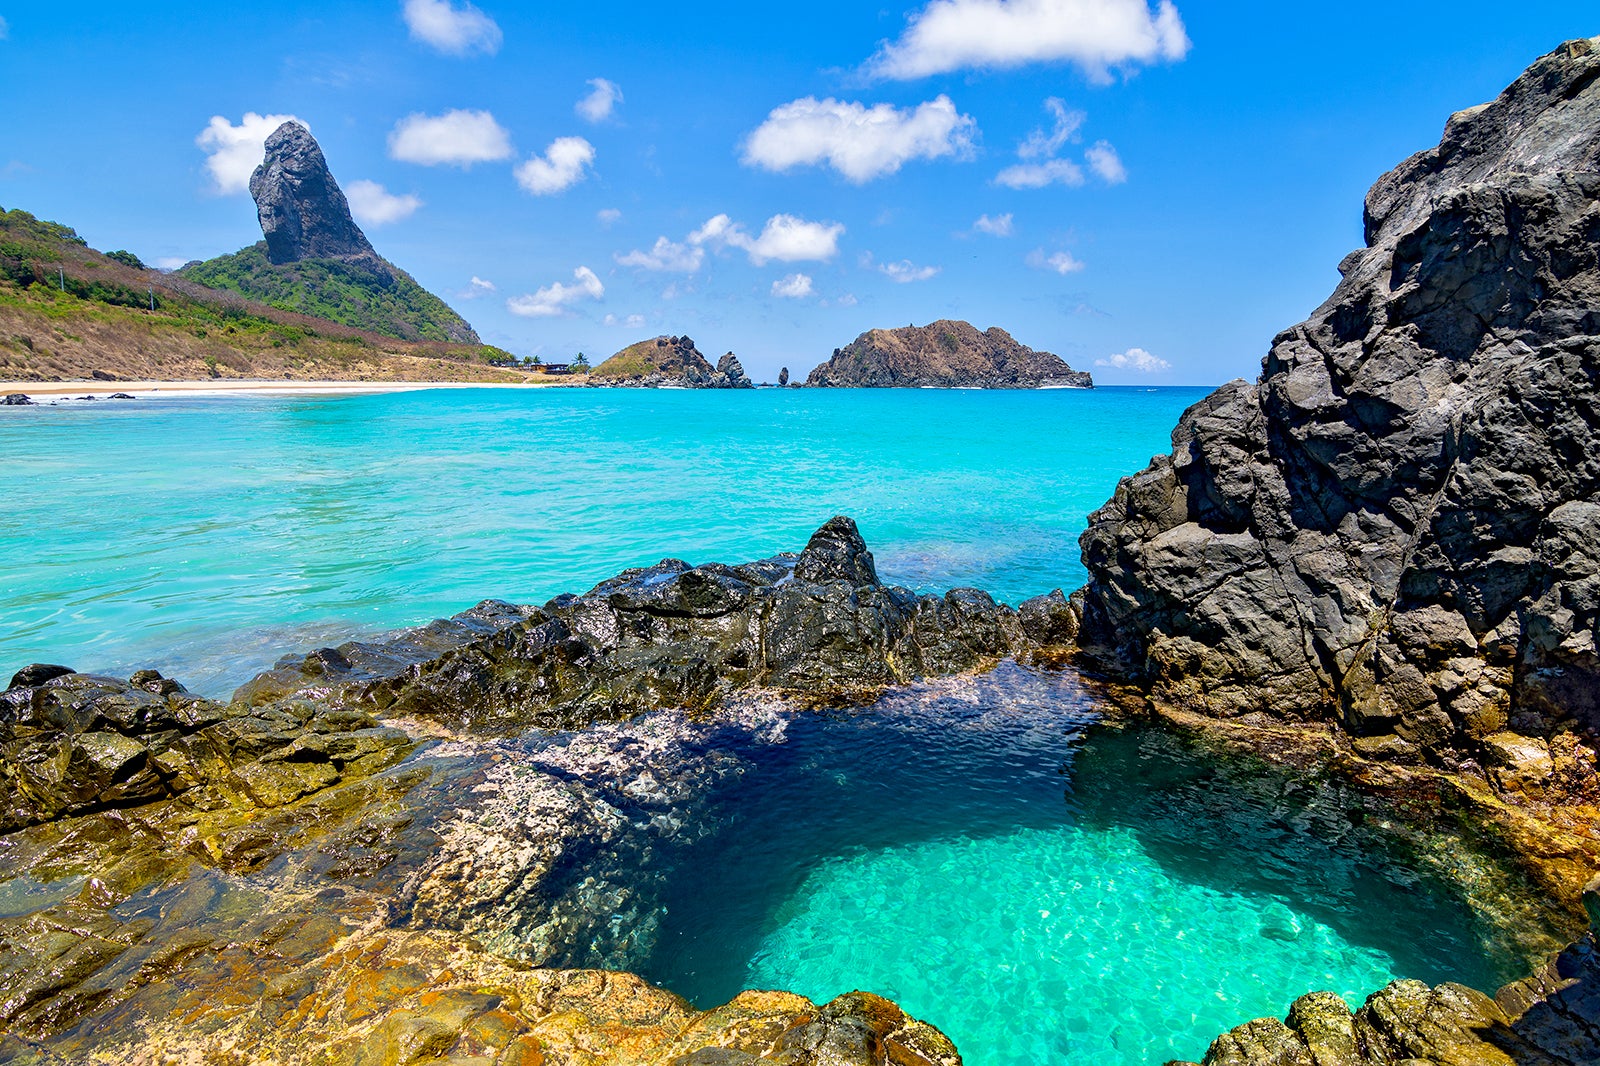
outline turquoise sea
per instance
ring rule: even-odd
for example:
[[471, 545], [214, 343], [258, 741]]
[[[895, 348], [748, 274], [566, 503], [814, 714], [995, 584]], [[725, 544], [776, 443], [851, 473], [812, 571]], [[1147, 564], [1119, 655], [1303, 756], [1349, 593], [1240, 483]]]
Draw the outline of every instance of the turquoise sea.
[[[738, 561], [802, 547], [813, 529], [836, 512], [856, 517], [886, 578], [928, 591], [974, 584], [1010, 601], [1083, 581], [1076, 537], [1119, 480], [1169, 448], [1170, 427], [1204, 389], [1101, 388], [1092, 392], [452, 390], [337, 398], [166, 398], [0, 410], [0, 674], [37, 659], [121, 674], [149, 665], [219, 697], [283, 653], [427, 621], [491, 596], [534, 603], [660, 558]], [[751, 745], [749, 770], [712, 803], [703, 840], [669, 862], [657, 945], [640, 970], [705, 1007], [748, 987], [786, 987], [820, 1000], [860, 987], [890, 995], [955, 1036], [972, 1066], [1143, 1064], [1202, 1055], [1210, 1037], [1318, 988], [1339, 991], [1353, 1005], [1397, 975], [1491, 986], [1516, 968], [1447, 884], [1432, 881], [1274, 791], [1240, 791], [1161, 735], [1092, 731], [1093, 701], [1065, 674], [1052, 681], [1009, 666], [991, 677], [896, 697], [872, 711], [801, 716], [778, 745]]]
[[221, 696], [289, 650], [425, 622], [491, 597], [537, 603], [664, 557], [736, 562], [803, 547], [809, 534], [834, 513], [856, 517], [885, 577], [926, 591], [975, 584], [1010, 602], [1084, 580], [1076, 541], [1090, 511], [1108, 499], [1118, 479], [1169, 449], [1170, 428], [1203, 389], [1104, 388], [1090, 391], [807, 390], [691, 391], [557, 389], [445, 390], [333, 398], [156, 398], [0, 410], [0, 672], [37, 660], [119, 674], [151, 665], [208, 695]]

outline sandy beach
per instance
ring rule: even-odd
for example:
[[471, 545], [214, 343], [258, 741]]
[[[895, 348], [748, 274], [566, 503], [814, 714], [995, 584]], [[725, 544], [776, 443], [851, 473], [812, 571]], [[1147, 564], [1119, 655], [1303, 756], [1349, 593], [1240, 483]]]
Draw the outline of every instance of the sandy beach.
[[581, 387], [586, 383], [583, 377], [567, 379], [540, 380], [534, 379], [518, 382], [343, 381], [223, 379], [174, 381], [98, 381], [41, 382], [15, 381], [0, 382], [0, 396], [21, 392], [36, 399], [124, 393], [141, 398], [178, 394], [185, 396], [268, 395], [352, 395], [435, 389], [513, 389], [555, 387]]

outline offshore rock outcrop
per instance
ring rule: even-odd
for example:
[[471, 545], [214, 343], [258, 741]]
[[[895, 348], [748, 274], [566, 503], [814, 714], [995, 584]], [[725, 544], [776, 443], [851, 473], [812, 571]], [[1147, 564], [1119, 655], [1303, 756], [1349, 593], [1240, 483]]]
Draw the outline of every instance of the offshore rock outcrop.
[[346, 199], [331, 173], [318, 143], [304, 125], [291, 121], [284, 123], [265, 140], [265, 159], [253, 173], [249, 183], [271, 262], [278, 265], [314, 258], [377, 259], [377, 253], [353, 219]]
[[1600, 468], [1595, 462], [1600, 400], [1600, 51], [1579, 40], [1538, 61], [1496, 100], [1451, 117], [1439, 146], [1410, 158], [1375, 184], [1366, 199], [1366, 246], [1339, 265], [1344, 280], [1309, 320], [1277, 336], [1257, 384], [1230, 383], [1185, 413], [1173, 435], [1174, 452], [1122, 483], [1081, 539], [1090, 580], [1082, 596], [1084, 648], [1102, 664], [1148, 684], [1159, 701], [1206, 715], [1335, 720], [1361, 753], [1387, 760], [1480, 768], [1504, 786], [1566, 802], [1595, 802], [1593, 739], [1600, 733], [1600, 551]]
[[590, 376], [591, 383], [623, 387], [740, 388], [754, 388], [735, 354], [730, 351], [720, 358], [714, 367], [698, 349], [692, 339], [686, 336], [662, 336], [630, 345], [595, 367]]
[[735, 566], [666, 560], [650, 568], [627, 571], [584, 594], [560, 596], [539, 609], [496, 607], [497, 617], [524, 610], [527, 617], [423, 662], [383, 647], [353, 644], [290, 660], [241, 687], [235, 700], [252, 705], [304, 696], [390, 716], [422, 718], [480, 732], [503, 733], [532, 726], [557, 727], [622, 718], [658, 707], [712, 708], [741, 690], [759, 689], [812, 701], [856, 699], [917, 678], [964, 672], [1034, 648], [1070, 643], [1073, 612], [1059, 592], [1027, 601], [1016, 611], [976, 589], [955, 589], [938, 598], [880, 582], [872, 556], [851, 519], [836, 516], [814, 534], [803, 551]]
[[927, 326], [869, 330], [810, 372], [805, 383], [810, 387], [1089, 388], [1093, 385], [1090, 373], [1074, 370], [1059, 356], [1025, 347], [997, 326], [981, 332], [965, 321], [939, 320]]

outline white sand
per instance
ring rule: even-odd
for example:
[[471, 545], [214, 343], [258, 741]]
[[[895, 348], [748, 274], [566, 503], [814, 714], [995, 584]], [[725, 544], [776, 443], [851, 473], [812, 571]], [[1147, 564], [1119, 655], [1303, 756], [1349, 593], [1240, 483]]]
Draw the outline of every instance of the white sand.
[[581, 376], [568, 379], [541, 380], [531, 379], [521, 382], [320, 381], [223, 379], [184, 381], [98, 381], [56, 382], [0, 381], [0, 395], [20, 392], [35, 398], [62, 397], [124, 393], [141, 398], [152, 398], [176, 394], [185, 396], [268, 395], [351, 395], [434, 389], [511, 389], [582, 386], [586, 381]]

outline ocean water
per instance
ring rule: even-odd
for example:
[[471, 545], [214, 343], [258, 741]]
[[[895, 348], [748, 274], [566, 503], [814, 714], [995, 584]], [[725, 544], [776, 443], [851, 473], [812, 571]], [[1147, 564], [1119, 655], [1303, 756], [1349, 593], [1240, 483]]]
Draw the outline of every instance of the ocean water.
[[1175, 419], [1206, 390], [1103, 388], [1092, 391], [766, 390], [731, 392], [604, 390], [447, 390], [332, 398], [164, 398], [0, 409], [0, 674], [37, 660], [117, 673], [153, 666], [207, 695], [223, 695], [286, 652], [426, 622], [491, 597], [536, 603], [663, 557], [735, 562], [801, 548], [814, 529], [837, 512], [857, 518], [886, 578], [928, 591], [975, 584], [1008, 601], [1082, 583], [1077, 536], [1120, 479], [1167, 450]]

